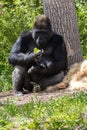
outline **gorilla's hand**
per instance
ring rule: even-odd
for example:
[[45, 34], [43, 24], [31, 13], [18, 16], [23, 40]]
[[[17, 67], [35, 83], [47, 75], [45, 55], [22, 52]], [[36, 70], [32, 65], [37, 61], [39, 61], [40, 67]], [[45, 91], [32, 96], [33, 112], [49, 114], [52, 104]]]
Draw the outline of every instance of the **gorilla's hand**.
[[43, 53], [40, 52], [36, 53], [27, 53], [25, 56], [25, 61], [28, 63], [33, 61], [38, 62], [39, 61], [42, 54]]
[[47, 65], [42, 63], [39, 65], [44, 69], [48, 68], [47, 67]]
[[42, 55], [42, 52], [37, 52], [39, 53], [35, 53], [34, 61], [35, 60], [37, 62], [39, 62]]
[[32, 74], [37, 73], [41, 71], [41, 67], [39, 66], [32, 66], [32, 67], [28, 69], [28, 74]]

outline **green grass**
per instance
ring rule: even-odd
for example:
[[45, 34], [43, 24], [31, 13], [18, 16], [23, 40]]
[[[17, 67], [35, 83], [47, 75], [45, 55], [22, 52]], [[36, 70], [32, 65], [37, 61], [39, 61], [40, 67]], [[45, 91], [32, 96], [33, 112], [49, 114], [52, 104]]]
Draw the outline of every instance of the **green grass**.
[[13, 68], [6, 62], [7, 63], [0, 62], [0, 92], [5, 91], [12, 90], [12, 72]]
[[33, 100], [29, 103], [21, 106], [16, 106], [18, 105], [13, 104], [13, 102], [8, 101], [2, 104], [1, 102], [0, 107], [0, 130], [12, 130], [12, 128], [16, 128], [18, 130], [73, 130], [77, 127], [81, 125], [86, 129], [87, 129], [87, 108], [87, 92], [84, 93], [82, 92], [78, 93], [68, 96], [61, 97], [55, 100], [51, 99], [47, 102], [42, 102], [37, 100], [35, 103]]

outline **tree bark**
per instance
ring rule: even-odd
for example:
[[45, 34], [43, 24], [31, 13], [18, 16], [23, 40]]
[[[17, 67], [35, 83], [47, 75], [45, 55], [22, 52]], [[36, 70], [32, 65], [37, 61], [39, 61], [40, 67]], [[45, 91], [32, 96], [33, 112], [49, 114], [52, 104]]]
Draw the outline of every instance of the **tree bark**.
[[59, 34], [61, 34], [64, 38], [68, 54], [68, 64], [69, 66], [74, 63], [77, 62], [78, 62], [82, 61], [83, 57], [82, 59], [82, 54], [81, 50], [80, 41], [78, 30], [77, 19], [76, 15], [75, 8], [73, 0], [43, 0], [44, 6], [44, 13], [50, 18], [53, 30]]

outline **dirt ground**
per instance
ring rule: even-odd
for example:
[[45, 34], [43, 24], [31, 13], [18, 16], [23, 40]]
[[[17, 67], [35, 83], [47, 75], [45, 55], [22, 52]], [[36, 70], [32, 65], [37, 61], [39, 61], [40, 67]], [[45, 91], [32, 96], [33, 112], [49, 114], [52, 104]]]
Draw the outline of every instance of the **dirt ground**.
[[33, 93], [29, 93], [19, 97], [14, 96], [14, 95], [13, 91], [4, 92], [0, 93], [0, 102], [3, 104], [9, 101], [10, 101], [18, 105], [22, 105], [27, 103], [33, 100], [34, 101], [39, 100], [40, 101], [44, 101], [45, 102], [52, 98], [53, 99], [55, 99], [61, 96], [68, 95], [70, 95], [76, 92], [82, 91], [86, 91], [87, 89], [87, 88], [75, 89], [76, 90], [67, 88], [66, 89], [58, 90], [55, 92], [46, 92], [42, 91], [44, 92]]

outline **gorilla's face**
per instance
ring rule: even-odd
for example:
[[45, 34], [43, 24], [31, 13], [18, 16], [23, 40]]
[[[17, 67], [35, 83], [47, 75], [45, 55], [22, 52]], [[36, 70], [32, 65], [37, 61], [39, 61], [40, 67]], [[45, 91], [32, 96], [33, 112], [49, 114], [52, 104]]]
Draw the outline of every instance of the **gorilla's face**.
[[41, 49], [46, 47], [52, 35], [52, 33], [50, 31], [42, 29], [38, 29], [40, 30], [34, 29], [36, 30], [33, 30], [32, 36], [37, 45], [38, 48]]

